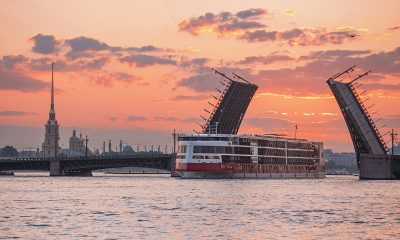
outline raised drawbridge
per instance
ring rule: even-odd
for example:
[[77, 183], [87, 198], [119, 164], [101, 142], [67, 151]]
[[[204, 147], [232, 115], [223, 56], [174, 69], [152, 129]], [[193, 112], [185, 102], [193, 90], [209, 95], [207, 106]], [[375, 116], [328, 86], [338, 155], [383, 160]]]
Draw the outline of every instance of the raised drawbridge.
[[207, 134], [237, 134], [243, 118], [248, 107], [258, 87], [258, 86], [249, 82], [238, 75], [233, 73], [235, 80], [216, 70], [212, 69], [214, 72], [222, 77], [220, 83], [224, 86], [224, 90], [215, 89], [220, 93], [219, 97], [212, 96], [217, 101], [214, 103], [208, 102], [212, 109], [211, 111], [206, 109], [203, 110], [209, 114], [208, 118], [201, 116], [205, 121], [205, 124], [200, 124], [202, 133]]
[[396, 174], [400, 174], [400, 168], [398, 173], [394, 166], [398, 163], [393, 161], [398, 158], [388, 154], [388, 148], [379, 130], [376, 125], [376, 122], [380, 120], [374, 121], [371, 116], [368, 110], [372, 106], [366, 107], [361, 97], [365, 92], [358, 93], [357, 89], [361, 84], [358, 83], [359, 80], [367, 75], [370, 71], [366, 72], [347, 82], [343, 82], [339, 80], [342, 75], [352, 72], [356, 66], [350, 68], [329, 78], [327, 82], [334, 95], [342, 113], [350, 134], [357, 157], [357, 161], [360, 171], [360, 178], [373, 179], [393, 179]]

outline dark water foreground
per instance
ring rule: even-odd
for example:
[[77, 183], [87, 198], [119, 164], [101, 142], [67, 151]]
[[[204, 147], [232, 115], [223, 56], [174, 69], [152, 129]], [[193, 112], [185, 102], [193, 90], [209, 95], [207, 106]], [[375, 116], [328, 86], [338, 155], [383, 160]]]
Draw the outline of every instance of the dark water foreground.
[[325, 179], [295, 180], [187, 180], [171, 178], [165, 175], [128, 175], [112, 176], [107, 175], [96, 177], [16, 177], [8, 176], [0, 177], [0, 238], [47, 239], [209, 239], [394, 239], [400, 239], [400, 181], [359, 181], [355, 176], [329, 176]]

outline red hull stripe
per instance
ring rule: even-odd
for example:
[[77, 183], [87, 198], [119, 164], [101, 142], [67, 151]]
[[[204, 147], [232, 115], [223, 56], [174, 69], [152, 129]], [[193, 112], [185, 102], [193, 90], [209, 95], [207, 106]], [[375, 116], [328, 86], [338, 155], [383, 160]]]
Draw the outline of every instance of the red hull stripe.
[[180, 171], [199, 172], [232, 173], [308, 173], [325, 172], [324, 166], [311, 167], [301, 166], [287, 165], [280, 165], [254, 164], [229, 164], [207, 163], [176, 163], [176, 171]]

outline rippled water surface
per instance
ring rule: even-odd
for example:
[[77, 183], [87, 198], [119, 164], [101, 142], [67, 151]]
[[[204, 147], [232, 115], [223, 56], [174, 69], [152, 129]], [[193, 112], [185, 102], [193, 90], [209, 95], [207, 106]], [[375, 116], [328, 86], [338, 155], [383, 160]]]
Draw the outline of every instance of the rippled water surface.
[[400, 239], [400, 181], [360, 181], [354, 176], [329, 176], [325, 179], [299, 180], [187, 180], [171, 178], [166, 175], [124, 175], [120, 176], [77, 177], [0, 177], [0, 238], [63, 239], [207, 239], [347, 239]]

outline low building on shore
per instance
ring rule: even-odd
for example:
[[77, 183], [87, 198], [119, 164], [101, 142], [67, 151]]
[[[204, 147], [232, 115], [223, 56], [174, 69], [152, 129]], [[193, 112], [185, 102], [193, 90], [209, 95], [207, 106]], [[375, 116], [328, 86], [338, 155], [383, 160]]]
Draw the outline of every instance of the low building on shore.
[[326, 167], [327, 173], [339, 173], [346, 174], [358, 173], [358, 170], [356, 153], [352, 152], [346, 152], [336, 153], [334, 152], [330, 149], [325, 149], [324, 152], [324, 157], [326, 160]]

